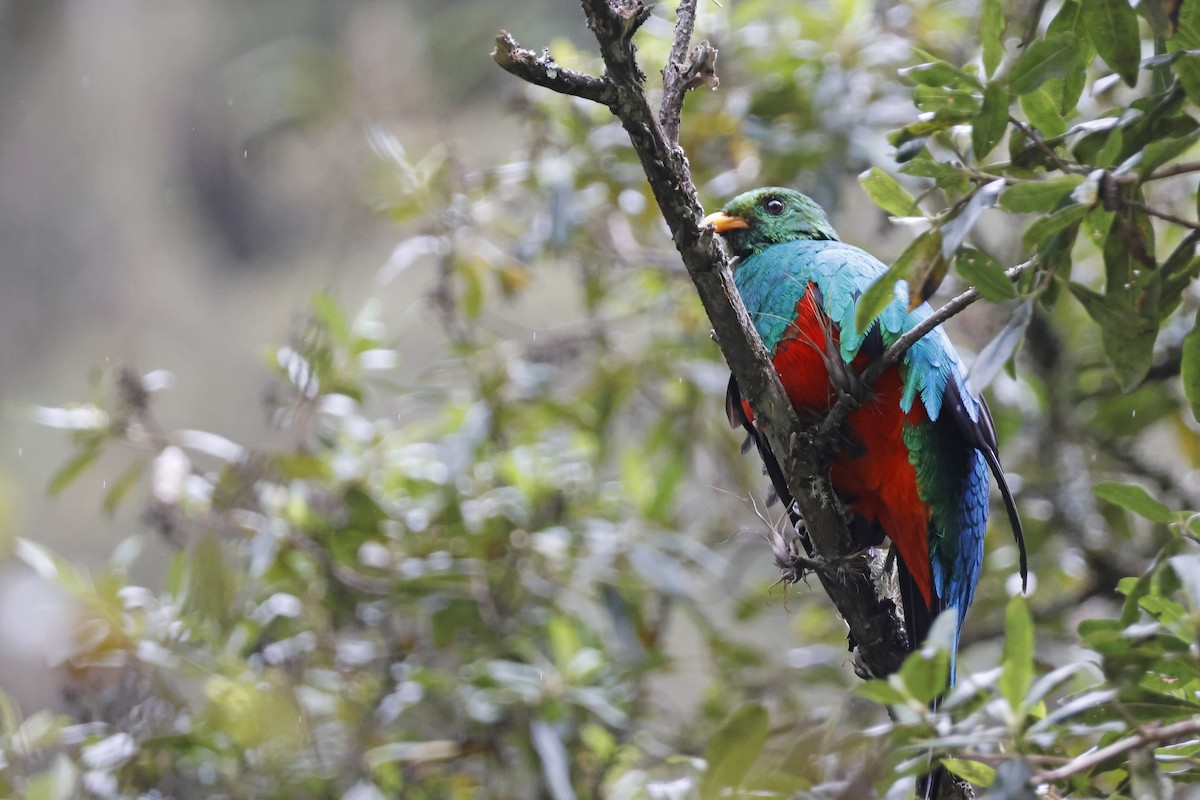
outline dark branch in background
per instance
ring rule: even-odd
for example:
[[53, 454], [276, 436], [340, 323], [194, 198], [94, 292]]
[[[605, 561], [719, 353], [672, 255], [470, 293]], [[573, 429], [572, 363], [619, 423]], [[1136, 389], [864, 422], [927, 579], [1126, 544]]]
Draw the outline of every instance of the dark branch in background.
[[1090, 751], [1055, 769], [1035, 774], [1029, 780], [1030, 786], [1059, 783], [1075, 775], [1092, 770], [1133, 751], [1148, 747], [1156, 747], [1163, 744], [1186, 741], [1200, 733], [1200, 720], [1192, 719], [1165, 725], [1152, 722], [1140, 726], [1135, 734], [1094, 751]]
[[[653, 113], [643, 87], [645, 77], [636, 60], [632, 37], [651, 12], [640, 0], [583, 0], [584, 13], [599, 46], [606, 69], [602, 82], [608, 89], [589, 88], [611, 109], [629, 135], [676, 246], [707, 312], [723, 354], [742, 390], [752, 404], [765, 437], [781, 461], [818, 556], [830, 562], [852, 555], [852, 539], [810, 431], [802, 430], [732, 281], [727, 256], [715, 241], [711, 229], [700, 228], [703, 212], [683, 153], [663, 123], [675, 130], [687, 89], [704, 82], [703, 75], [715, 60], [715, 51], [702, 45], [689, 52], [690, 27], [694, 24], [695, 0], [682, 0], [671, 65], [663, 72], [669, 77], [660, 118]], [[858, 647], [860, 664], [872, 675], [884, 676], [897, 670], [908, 649], [893, 601], [879, 597], [868, 570], [843, 570], [836, 573], [820, 572], [817, 576], [845, 620]], [[521, 48], [504, 33], [498, 39], [494, 58], [502, 68], [535, 84], [581, 96], [577, 82], [559, 86], [560, 76], [550, 77], [547, 60], [513, 57]], [[675, 63], [677, 54], [690, 53], [681, 66]]]

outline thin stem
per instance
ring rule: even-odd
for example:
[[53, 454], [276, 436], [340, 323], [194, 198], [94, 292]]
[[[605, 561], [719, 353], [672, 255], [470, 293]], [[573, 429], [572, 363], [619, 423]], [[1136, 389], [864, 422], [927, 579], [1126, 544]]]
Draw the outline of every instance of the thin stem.
[[1030, 780], [1031, 785], [1035, 786], [1048, 783], [1056, 783], [1099, 766], [1112, 759], [1143, 747], [1185, 739], [1200, 733], [1200, 719], [1190, 719], [1167, 725], [1149, 723], [1138, 729], [1134, 735], [1097, 750], [1091, 751], [1058, 768], [1035, 774]]
[[1155, 209], [1139, 201], [1125, 198], [1122, 198], [1118, 201], [1124, 206], [1193, 230], [1200, 230], [1200, 222], [1186, 220], [1173, 214]]

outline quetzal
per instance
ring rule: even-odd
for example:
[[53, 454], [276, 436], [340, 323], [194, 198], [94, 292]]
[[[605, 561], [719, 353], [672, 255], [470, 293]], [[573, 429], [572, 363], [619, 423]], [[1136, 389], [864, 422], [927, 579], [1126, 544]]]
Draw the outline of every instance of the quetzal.
[[[989, 504], [988, 469], [997, 481], [1020, 552], [1022, 580], [1026, 575], [1026, 557], [1020, 522], [998, 458], [994, 426], [986, 403], [969, 392], [958, 356], [940, 326], [916, 342], [899, 363], [885, 371], [846, 420], [841, 446], [830, 456], [830, 475], [835, 491], [852, 516], [851, 526], [877, 544], [886, 535], [898, 555], [898, 585], [908, 641], [914, 650], [926, 636], [935, 616], [952, 608], [958, 616], [949, 670], [952, 684], [959, 635], [980, 574]], [[887, 268], [869, 253], [840, 241], [822, 209], [811, 198], [790, 189], [769, 187], [742, 194], [705, 219], [722, 236], [737, 257], [733, 279], [793, 405], [802, 420], [817, 421], [829, 411], [841, 390], [891, 343], [932, 313], [927, 303], [909, 311], [907, 284], [899, 280], [892, 303], [862, 332], [855, 327], [856, 300]], [[731, 425], [745, 427], [758, 446], [781, 501], [798, 520], [781, 470], [753, 423], [753, 413], [731, 377], [726, 407]]]

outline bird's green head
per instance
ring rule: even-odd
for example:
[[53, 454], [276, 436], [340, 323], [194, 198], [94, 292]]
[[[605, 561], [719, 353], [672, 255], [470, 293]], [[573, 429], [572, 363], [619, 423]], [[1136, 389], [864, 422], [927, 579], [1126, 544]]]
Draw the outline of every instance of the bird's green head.
[[722, 235], [735, 255], [745, 257], [758, 252], [771, 245], [798, 240], [839, 240], [837, 235], [820, 206], [807, 196], [794, 190], [778, 187], [766, 187], [744, 193], [732, 199], [719, 211], [705, 217], [704, 222], [713, 226], [718, 234]]

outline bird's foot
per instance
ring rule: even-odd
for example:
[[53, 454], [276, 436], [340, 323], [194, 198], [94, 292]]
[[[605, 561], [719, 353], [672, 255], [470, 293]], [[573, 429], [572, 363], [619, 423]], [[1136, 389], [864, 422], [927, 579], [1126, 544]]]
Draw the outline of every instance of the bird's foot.
[[795, 531], [786, 531], [775, 528], [767, 537], [773, 553], [776, 566], [781, 570], [781, 580], [788, 584], [796, 583], [805, 578], [808, 573], [820, 571], [828, 568], [822, 559], [810, 557], [806, 553], [805, 541], [807, 536], [803, 521], [799, 521]]

